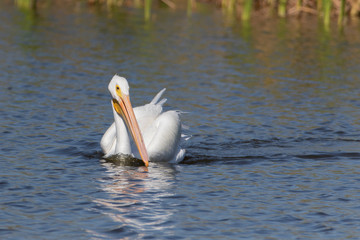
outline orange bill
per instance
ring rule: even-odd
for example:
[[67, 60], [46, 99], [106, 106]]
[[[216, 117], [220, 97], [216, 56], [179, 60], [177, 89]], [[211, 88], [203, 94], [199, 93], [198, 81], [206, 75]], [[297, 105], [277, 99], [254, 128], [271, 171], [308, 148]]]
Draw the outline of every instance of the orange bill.
[[119, 102], [115, 99], [113, 99], [113, 105], [116, 112], [121, 115], [125, 122], [134, 140], [139, 151], [141, 157], [146, 167], [148, 167], [149, 158], [147, 152], [143, 139], [141, 132], [132, 107], [131, 104], [129, 96], [123, 94], [120, 98], [120, 102]]

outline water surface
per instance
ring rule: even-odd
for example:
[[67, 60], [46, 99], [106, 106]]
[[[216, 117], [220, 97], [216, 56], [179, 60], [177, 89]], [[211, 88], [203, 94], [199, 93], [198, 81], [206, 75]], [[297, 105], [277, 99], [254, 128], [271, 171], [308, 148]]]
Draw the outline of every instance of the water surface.
[[[189, 15], [183, 10], [155, 9], [150, 21], [144, 21], [143, 10], [130, 8], [106, 9], [77, 4], [60, 4], [41, 5], [36, 12], [16, 7], [9, 1], [0, 2], [0, 69], [0, 120], [0, 239], [7, 239], [242, 239], [356, 239], [360, 234], [360, 77], [360, 38], [358, 22], [354, 21], [341, 31], [334, 27], [327, 32], [315, 18], [282, 20], [267, 18], [255, 20], [248, 24], [230, 21], [218, 10], [206, 5], [200, 5]], [[133, 106], [148, 103], [158, 91], [166, 87], [167, 109], [181, 109], [183, 121], [192, 137], [185, 145], [187, 152], [185, 161], [178, 165], [151, 163], [147, 172], [141, 168], [118, 166], [103, 160], [99, 143], [102, 135], [113, 120], [107, 85], [114, 72], [127, 77], [130, 83]]]

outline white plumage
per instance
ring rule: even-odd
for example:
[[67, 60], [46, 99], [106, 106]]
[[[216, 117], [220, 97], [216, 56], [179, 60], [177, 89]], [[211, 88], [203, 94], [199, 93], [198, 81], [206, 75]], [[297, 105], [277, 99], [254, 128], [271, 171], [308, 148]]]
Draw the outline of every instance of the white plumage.
[[[106, 157], [116, 154], [130, 154], [137, 158], [141, 158], [147, 166], [147, 160], [154, 161], [159, 161], [180, 162], [185, 157], [185, 149], [180, 148], [181, 134], [181, 128], [180, 111], [169, 111], [163, 112], [163, 105], [167, 99], [160, 99], [166, 89], [161, 90], [150, 103], [132, 109], [129, 96], [129, 88], [126, 79], [119, 76], [115, 75], [109, 83], [109, 90], [113, 98], [112, 102], [112, 106], [115, 122], [110, 126], [101, 139], [101, 147]], [[132, 141], [129, 137], [129, 131], [133, 137]], [[136, 130], [140, 130], [138, 135]]]

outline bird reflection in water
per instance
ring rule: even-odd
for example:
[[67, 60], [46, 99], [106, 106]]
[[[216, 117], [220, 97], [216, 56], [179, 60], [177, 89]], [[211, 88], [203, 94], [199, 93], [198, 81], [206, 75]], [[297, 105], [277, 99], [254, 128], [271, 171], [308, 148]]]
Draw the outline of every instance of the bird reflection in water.
[[177, 208], [170, 205], [163, 200], [175, 197], [174, 187], [176, 170], [179, 166], [175, 165], [160, 163], [155, 163], [148, 169], [145, 167], [131, 167], [117, 166], [111, 163], [105, 161], [101, 164], [107, 169], [107, 176], [101, 179], [102, 190], [106, 193], [103, 197], [94, 199], [94, 202], [99, 205], [100, 212], [109, 217], [114, 223], [120, 223], [122, 227], [142, 230], [148, 230], [156, 228], [161, 228], [168, 226]]

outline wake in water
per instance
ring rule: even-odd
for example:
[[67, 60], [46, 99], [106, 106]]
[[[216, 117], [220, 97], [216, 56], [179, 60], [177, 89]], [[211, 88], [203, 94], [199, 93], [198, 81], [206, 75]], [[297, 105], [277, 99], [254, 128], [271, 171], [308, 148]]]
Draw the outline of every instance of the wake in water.
[[[183, 161], [177, 164], [184, 164], [188, 165], [195, 164], [249, 164], [261, 161], [322, 160], [334, 160], [343, 158], [360, 159], [360, 153], [356, 151], [359, 141], [358, 139], [348, 138], [333, 138], [300, 137], [257, 139], [238, 139], [228, 138], [221, 142], [211, 141], [218, 138], [215, 136], [202, 136], [198, 135], [193, 137], [190, 142], [185, 145], [187, 153]], [[115, 155], [104, 159], [104, 153], [101, 151], [89, 151], [87, 150], [93, 148], [99, 144], [96, 142], [78, 141], [78, 146], [72, 146], [59, 149], [53, 152], [57, 155], [81, 155], [85, 158], [90, 159], [100, 159], [118, 166], [144, 166], [140, 160], [129, 155]], [[344, 147], [344, 151], [338, 151], [335, 145], [340, 143]]]

